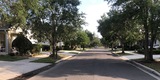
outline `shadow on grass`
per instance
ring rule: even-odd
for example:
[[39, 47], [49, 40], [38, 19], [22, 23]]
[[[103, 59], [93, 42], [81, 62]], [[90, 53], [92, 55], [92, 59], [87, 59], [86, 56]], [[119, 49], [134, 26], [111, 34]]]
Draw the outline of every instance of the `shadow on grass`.
[[28, 57], [20, 56], [14, 56], [4, 55], [0, 55], [0, 60], [3, 61], [16, 61], [26, 59], [28, 59]]

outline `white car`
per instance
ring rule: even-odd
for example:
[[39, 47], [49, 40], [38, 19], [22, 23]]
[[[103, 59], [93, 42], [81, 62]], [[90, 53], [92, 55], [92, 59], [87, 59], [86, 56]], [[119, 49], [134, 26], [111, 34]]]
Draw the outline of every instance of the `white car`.
[[158, 45], [154, 45], [153, 47], [154, 49], [158, 49], [160, 46]]

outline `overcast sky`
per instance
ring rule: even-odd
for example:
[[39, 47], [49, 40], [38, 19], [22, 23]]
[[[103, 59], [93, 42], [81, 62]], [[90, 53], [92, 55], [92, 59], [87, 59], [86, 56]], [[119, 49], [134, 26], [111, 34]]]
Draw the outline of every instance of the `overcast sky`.
[[79, 0], [81, 1], [81, 5], [79, 6], [80, 12], [84, 12], [86, 15], [85, 14], [86, 20], [85, 21], [89, 24], [85, 26], [84, 25], [84, 29], [86, 29], [94, 33], [98, 36], [101, 37], [99, 33], [97, 31], [97, 27], [98, 25], [97, 20], [99, 20], [104, 13], [108, 12], [110, 8], [109, 7], [107, 4], [108, 3], [103, 0]]

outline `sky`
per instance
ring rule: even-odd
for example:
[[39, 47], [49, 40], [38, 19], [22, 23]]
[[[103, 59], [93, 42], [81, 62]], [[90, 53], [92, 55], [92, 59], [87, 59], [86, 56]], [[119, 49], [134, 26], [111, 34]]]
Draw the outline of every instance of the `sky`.
[[102, 0], [79, 0], [81, 1], [81, 5], [79, 6], [79, 10], [80, 12], [84, 12], [85, 14], [86, 19], [85, 20], [87, 23], [88, 24], [82, 27], [85, 29], [86, 31], [86, 29], [93, 33], [97, 34], [95, 35], [98, 36], [100, 39], [101, 37], [100, 33], [97, 32], [97, 28], [98, 24], [97, 22], [100, 18], [101, 20], [101, 16], [109, 11], [110, 7], [108, 5], [106, 1]]

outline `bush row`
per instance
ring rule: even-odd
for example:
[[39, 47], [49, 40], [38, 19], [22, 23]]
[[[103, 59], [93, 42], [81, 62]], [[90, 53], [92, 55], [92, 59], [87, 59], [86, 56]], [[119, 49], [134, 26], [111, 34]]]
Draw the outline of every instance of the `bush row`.
[[[144, 54], [144, 52], [145, 54], [144, 49], [140, 49], [138, 50], [137, 50], [139, 54]], [[160, 50], [153, 50], [153, 54], [160, 54]]]

